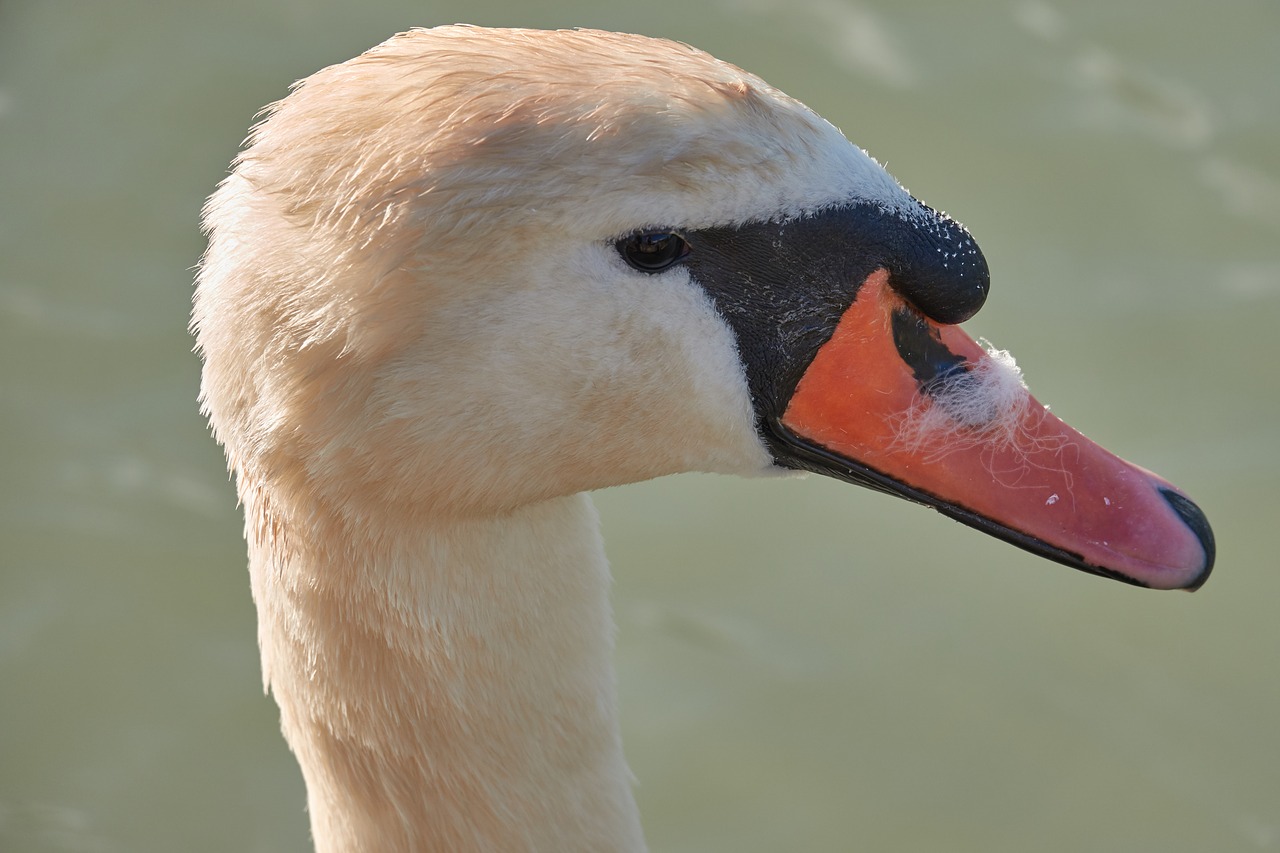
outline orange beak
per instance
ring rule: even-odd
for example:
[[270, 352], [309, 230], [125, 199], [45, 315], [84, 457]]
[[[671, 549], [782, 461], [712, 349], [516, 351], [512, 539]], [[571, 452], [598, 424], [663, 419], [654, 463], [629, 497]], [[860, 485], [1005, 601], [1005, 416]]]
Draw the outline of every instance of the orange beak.
[[1213, 534], [1201, 510], [1165, 480], [1106, 451], [1054, 416], [1028, 393], [1010, 366], [1000, 364], [957, 326], [936, 324], [917, 311], [890, 287], [887, 270], [873, 271], [801, 377], [776, 428], [809, 467], [925, 503], [958, 520], [1051, 559], [1094, 573], [1152, 588], [1197, 588], [1208, 576], [1214, 560]]

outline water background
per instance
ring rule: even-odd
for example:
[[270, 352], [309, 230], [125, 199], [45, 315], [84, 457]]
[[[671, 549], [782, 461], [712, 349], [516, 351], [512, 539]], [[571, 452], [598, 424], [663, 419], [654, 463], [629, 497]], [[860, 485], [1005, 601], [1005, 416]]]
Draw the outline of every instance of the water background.
[[1197, 595], [1138, 591], [1041, 561], [917, 507], [822, 478], [765, 482], [685, 475], [599, 495], [615, 575], [626, 740], [650, 843], [656, 851], [1247, 851], [1280, 849], [1280, 335], [1280, 6], [1263, 0], [1084, 0], [1080, 2], [915, 0], [585, 3], [234, 0], [195, 2], [0, 0], [0, 852], [306, 851], [302, 783], [261, 688], [239, 515], [220, 457], [195, 409], [198, 366], [185, 331], [201, 201], [222, 175], [259, 106], [285, 94], [288, 83], [411, 26], [453, 22], [612, 28], [680, 38], [754, 71], [826, 115], [922, 198], [967, 223], [994, 269], [991, 300], [967, 328], [1015, 352], [1037, 396], [1097, 440], [1180, 484], [1208, 511], [1221, 545], [1218, 572]]

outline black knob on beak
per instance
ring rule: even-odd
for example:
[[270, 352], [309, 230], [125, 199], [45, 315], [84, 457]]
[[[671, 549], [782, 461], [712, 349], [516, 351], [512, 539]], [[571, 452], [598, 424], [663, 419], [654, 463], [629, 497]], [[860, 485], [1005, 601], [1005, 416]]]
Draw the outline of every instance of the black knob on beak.
[[983, 254], [965, 227], [944, 214], [920, 203], [917, 216], [903, 216], [888, 244], [891, 254], [888, 264], [891, 286], [930, 319], [942, 324], [957, 324], [972, 317], [982, 306], [989, 290], [989, 271]]

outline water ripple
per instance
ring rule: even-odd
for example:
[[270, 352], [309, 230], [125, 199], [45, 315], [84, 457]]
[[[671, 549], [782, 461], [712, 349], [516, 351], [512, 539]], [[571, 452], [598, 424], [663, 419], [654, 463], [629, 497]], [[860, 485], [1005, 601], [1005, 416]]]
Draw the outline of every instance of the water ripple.
[[745, 13], [770, 18], [811, 40], [819, 39], [826, 48], [832, 60], [847, 71], [869, 76], [886, 85], [897, 88], [909, 88], [915, 84], [919, 75], [891, 29], [877, 12], [863, 5], [835, 0], [799, 0], [785, 3], [774, 0], [723, 0], [721, 7], [738, 14]]
[[1280, 222], [1280, 181], [1260, 169], [1233, 161], [1221, 156], [1210, 156], [1202, 162], [1198, 171], [1198, 176], [1204, 185], [1218, 195], [1227, 211], [1235, 215], [1251, 219], [1264, 219], [1271, 222]]
[[117, 340], [137, 335], [140, 331], [138, 322], [130, 315], [117, 309], [59, 300], [32, 287], [9, 285], [0, 288], [0, 317], [8, 316], [27, 328], [74, 337], [98, 340]]
[[1104, 127], [1137, 129], [1172, 147], [1187, 150], [1203, 149], [1214, 139], [1216, 129], [1207, 100], [1191, 88], [1169, 77], [1136, 66], [1099, 47], [1090, 47], [1081, 51], [1074, 60], [1070, 78], [1085, 97], [1080, 117], [1088, 123]]

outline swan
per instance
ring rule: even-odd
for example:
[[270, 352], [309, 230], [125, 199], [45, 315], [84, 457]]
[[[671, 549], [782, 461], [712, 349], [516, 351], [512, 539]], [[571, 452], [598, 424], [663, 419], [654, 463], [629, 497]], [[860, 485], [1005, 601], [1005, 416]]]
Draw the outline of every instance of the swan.
[[1062, 564], [1146, 587], [1197, 588], [1213, 566], [1213, 536], [1201, 510], [1167, 482], [1100, 449], [1035, 402], [1008, 354], [978, 345], [957, 326], [981, 307], [989, 287], [988, 267], [970, 234], [954, 220], [923, 205], [829, 123], [756, 77], [683, 44], [619, 33], [446, 27], [402, 33], [358, 57], [315, 73], [269, 109], [203, 211], [209, 243], [196, 278], [192, 327], [203, 363], [200, 403], [233, 473], [243, 510], [264, 683], [279, 705], [282, 729], [304, 773], [313, 840], [318, 851], [635, 851], [645, 846], [618, 729], [608, 568], [589, 491], [688, 470], [752, 475], [809, 470], [905, 497]]

